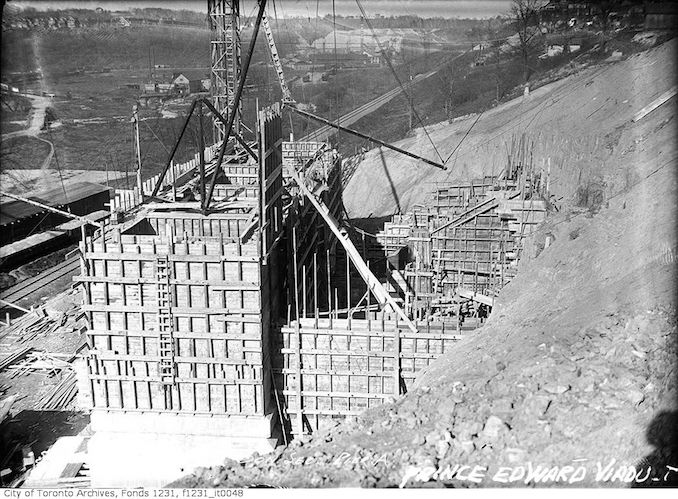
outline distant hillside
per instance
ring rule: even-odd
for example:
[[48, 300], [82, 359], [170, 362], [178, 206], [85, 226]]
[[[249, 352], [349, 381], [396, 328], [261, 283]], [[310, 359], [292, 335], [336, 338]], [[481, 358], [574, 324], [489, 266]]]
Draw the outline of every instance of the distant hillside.
[[101, 68], [106, 67], [130, 69], [143, 69], [149, 66], [149, 50], [153, 51], [156, 63], [191, 67], [209, 65], [209, 30], [196, 28], [156, 26], [127, 28], [110, 26], [104, 26], [100, 28], [81, 28], [76, 30], [35, 32], [29, 31], [12, 31], [4, 33], [2, 43], [2, 68], [7, 71], [24, 71], [32, 65], [35, 70], [39, 59], [43, 73], [66, 72], [82, 68]]
[[[70, 30], [12, 30], [2, 33], [2, 69], [7, 72], [17, 72], [36, 71], [39, 65], [44, 74], [57, 74], [82, 69], [100, 69], [107, 68], [148, 70], [150, 54], [153, 64], [161, 64], [173, 67], [205, 67], [210, 65], [210, 33], [207, 27], [198, 27], [171, 25], [153, 25], [125, 27], [109, 24], [100, 26], [82, 27]], [[302, 42], [292, 25], [288, 28], [286, 24], [280, 23], [280, 30], [274, 24], [274, 33], [280, 55], [284, 57]], [[264, 34], [259, 34], [254, 61], [266, 59], [268, 55]], [[243, 33], [243, 45], [249, 42], [252, 30], [247, 28]]]

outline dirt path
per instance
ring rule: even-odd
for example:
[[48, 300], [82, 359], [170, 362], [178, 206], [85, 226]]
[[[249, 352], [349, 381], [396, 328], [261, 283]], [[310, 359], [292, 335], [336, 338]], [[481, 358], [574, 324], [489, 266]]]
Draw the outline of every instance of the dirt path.
[[[3, 135], [2, 140], [25, 136], [34, 137], [39, 140], [48, 144], [50, 148], [49, 153], [40, 166], [40, 170], [48, 170], [54, 154], [54, 146], [52, 142], [39, 136], [45, 121], [48, 107], [51, 105], [52, 101], [51, 97], [26, 93], [18, 93], [17, 95], [21, 96], [31, 101], [31, 109], [27, 129], [15, 131]], [[32, 40], [34, 53], [38, 67], [41, 65], [40, 48], [38, 39], [34, 36]], [[42, 176], [34, 188], [40, 190], [47, 187], [48, 182], [42, 182]], [[46, 91], [45, 81], [41, 80], [41, 88], [43, 92]]]
[[37, 137], [39, 134], [44, 123], [47, 108], [50, 104], [52, 99], [48, 97], [39, 96], [31, 94], [21, 93], [16, 95], [18, 95], [28, 99], [31, 101], [32, 108], [30, 114], [28, 127], [25, 129], [3, 134], [3, 139], [7, 139], [20, 136], [30, 136]]

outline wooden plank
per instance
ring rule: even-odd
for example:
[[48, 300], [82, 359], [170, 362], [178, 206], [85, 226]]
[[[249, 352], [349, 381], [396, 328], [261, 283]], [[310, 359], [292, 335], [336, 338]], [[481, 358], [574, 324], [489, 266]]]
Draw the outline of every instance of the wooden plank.
[[82, 461], [77, 463], [68, 463], [61, 473], [59, 478], [75, 478], [82, 468], [84, 464]]
[[[205, 357], [183, 356], [174, 356], [176, 363], [190, 363], [216, 365], [239, 365], [259, 367], [263, 365], [261, 362], [251, 360], [230, 358], [221, 359]], [[161, 357], [156, 355], [109, 354], [108, 351], [101, 351], [94, 357], [101, 361], [123, 361], [146, 362], [159, 362]], [[253, 348], [247, 351], [249, 353], [257, 353], [261, 351], [261, 348]], [[152, 379], [157, 381], [157, 377]]]
[[[254, 341], [261, 341], [262, 337], [260, 333], [230, 333], [208, 332], [185, 331], [175, 330], [173, 335], [178, 339], [195, 339], [218, 340], [231, 340]], [[134, 338], [158, 338], [158, 331], [152, 330], [137, 330], [131, 329], [121, 330], [99, 329], [94, 328], [87, 331], [87, 334], [91, 336], [114, 336]]]
[[[302, 334], [309, 334], [327, 336], [348, 336], [353, 337], [390, 338], [394, 337], [394, 332], [388, 331], [345, 329], [341, 329], [338, 325], [336, 330], [325, 329], [303, 328]], [[459, 340], [464, 336], [453, 334], [445, 334], [418, 332], [414, 333], [406, 332], [404, 330], [400, 332], [400, 337], [408, 339], [414, 338], [434, 340], [451, 339]], [[288, 327], [281, 327], [281, 333], [293, 333], [296, 329]]]
[[[393, 358], [394, 355], [392, 351], [337, 350], [323, 349], [301, 349], [300, 354], [303, 355], [325, 355], [351, 357], [363, 357], [386, 358]], [[404, 359], [409, 358], [430, 359], [434, 359], [440, 356], [440, 354], [433, 354], [414, 352], [401, 352], [399, 358]], [[283, 348], [280, 350], [282, 354], [294, 354], [295, 349], [289, 348]]]
[[[366, 370], [362, 371], [352, 370], [328, 369], [318, 369], [304, 368], [300, 371], [302, 375], [325, 375], [348, 376], [357, 376], [380, 377], [385, 378], [390, 377], [390, 373], [382, 370], [375, 371], [373, 370]], [[283, 374], [287, 375], [296, 374], [299, 372], [296, 368], [273, 368], [273, 372], [276, 374]]]
[[641, 109], [632, 119], [633, 122], [637, 122], [659, 107], [670, 99], [675, 96], [678, 90], [678, 86], [674, 85], [674, 86], [665, 92], [655, 99], [649, 104]]
[[[321, 409], [311, 409], [305, 408], [300, 411], [304, 414], [309, 415], [342, 416], [358, 416], [362, 415], [364, 411], [337, 410]], [[298, 408], [293, 406], [286, 407], [287, 412], [291, 414], [297, 414], [300, 412]]]
[[[353, 392], [339, 392], [303, 390], [302, 392], [302, 396], [318, 397], [347, 398], [351, 399], [356, 398], [381, 399], [389, 399], [395, 396], [392, 394], [373, 393]], [[283, 395], [296, 395], [296, 390], [283, 390]]]
[[[173, 278], [168, 281], [173, 285], [209, 286], [211, 289], [220, 291], [255, 290], [260, 290], [260, 285], [256, 283], [244, 281], [218, 280], [182, 279]], [[107, 276], [81, 276], [74, 276], [74, 281], [79, 282], [104, 283], [127, 284], [156, 284], [157, 280], [153, 278], [133, 277]]]
[[[165, 219], [186, 220], [246, 220], [250, 215], [250, 213], [211, 213], [207, 215], [203, 215], [199, 213], [173, 212], [160, 212], [157, 211], [145, 214], [145, 218]], [[172, 206], [172, 204], [168, 204], [168, 208]], [[251, 205], [247, 205], [249, 208]]]
[[465, 289], [462, 287], [456, 287], [454, 292], [463, 298], [470, 299], [477, 302], [493, 307], [494, 305], [494, 298], [478, 293]]
[[209, 412], [208, 411], [184, 409], [150, 409], [146, 408], [116, 407], [97, 407], [97, 409], [105, 412], [118, 414], [121, 413], [140, 413], [163, 414], [173, 414], [180, 415], [187, 414], [203, 416], [220, 417], [228, 417], [229, 415], [248, 416], [261, 416], [258, 412], [251, 410], [244, 409], [243, 411], [223, 413], [215, 411]]
[[[210, 263], [233, 262], [259, 262], [258, 256], [242, 256], [226, 255], [222, 256], [210, 255], [198, 255], [174, 254], [169, 257], [170, 262], [201, 262]], [[120, 260], [131, 261], [153, 261], [157, 257], [157, 253], [132, 253], [128, 252], [120, 253], [109, 253], [98, 251], [93, 251], [85, 254], [86, 260], [112, 260], [116, 261]]]
[[[171, 314], [179, 316], [191, 316], [202, 315], [206, 316], [223, 315], [232, 315], [236, 314], [241, 315], [257, 316], [261, 315], [261, 310], [253, 309], [233, 309], [212, 307], [208, 308], [188, 307], [171, 307]], [[139, 306], [114, 304], [110, 305], [98, 304], [82, 305], [81, 310], [87, 312], [98, 312], [155, 313], [159, 310], [157, 306]]]
[[[228, 378], [188, 378], [176, 377], [174, 382], [197, 385], [206, 385], [204, 384], [229, 386], [242, 385], [262, 385], [264, 379], [254, 378], [250, 379]], [[151, 382], [160, 385], [161, 383], [156, 376], [128, 376], [111, 374], [113, 375], [90, 375], [90, 379], [99, 380], [137, 382]]]
[[394, 344], [394, 374], [393, 372], [394, 380], [394, 389], [393, 393], [396, 395], [400, 395], [400, 343], [399, 330], [397, 327], [395, 331]]

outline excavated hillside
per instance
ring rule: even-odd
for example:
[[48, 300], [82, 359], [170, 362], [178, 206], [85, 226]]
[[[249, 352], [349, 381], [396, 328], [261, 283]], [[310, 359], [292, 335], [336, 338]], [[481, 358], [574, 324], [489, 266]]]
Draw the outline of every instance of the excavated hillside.
[[344, 195], [346, 208], [352, 218], [378, 217], [408, 211], [413, 204], [423, 202], [435, 182], [456, 182], [500, 173], [506, 164], [507, 153], [513, 137], [524, 134], [531, 144], [534, 161], [537, 167], [551, 163], [552, 191], [557, 198], [571, 199], [579, 186], [593, 185], [611, 194], [632, 184], [642, 174], [633, 167], [642, 152], [636, 143], [636, 127], [628, 125], [635, 112], [676, 84], [676, 62], [674, 58], [677, 40], [673, 39], [657, 48], [637, 54], [621, 62], [610, 62], [581, 68], [576, 74], [533, 90], [528, 96], [515, 99], [478, 115], [427, 127], [431, 142], [420, 128], [413, 137], [394, 143], [400, 147], [431, 159], [440, 160], [432, 146], [432, 141], [443, 159], [448, 159], [445, 171], [383, 148], [370, 150], [346, 187]]
[[[635, 123], [634, 114], [675, 83], [676, 40], [624, 61], [588, 69], [484, 115], [460, 149], [456, 172], [435, 174], [409, 163], [389, 166], [392, 190], [372, 150], [349, 186], [347, 204], [353, 216], [389, 213], [396, 192], [403, 209], [420, 199], [427, 187], [422, 181], [470, 175], [499, 162], [506, 149], [489, 145], [488, 139], [524, 129], [535, 134], [535, 159], [551, 157], [553, 189], [563, 198], [560, 207], [530, 239], [518, 276], [503, 290], [487, 324], [456, 344], [455, 349], [439, 358], [417, 381], [414, 389], [397, 400], [367, 412], [356, 421], [343, 423], [325, 432], [297, 440], [272, 454], [199, 470], [174, 484], [191, 487], [275, 486], [298, 487], [339, 486], [387, 487], [408, 486], [653, 486], [678, 484], [678, 408], [676, 388], [676, 198], [676, 97]], [[450, 153], [466, 130], [467, 123], [440, 126], [431, 136]], [[419, 152], [425, 152], [425, 141], [416, 142]], [[400, 145], [407, 148], [416, 144], [412, 139]]]

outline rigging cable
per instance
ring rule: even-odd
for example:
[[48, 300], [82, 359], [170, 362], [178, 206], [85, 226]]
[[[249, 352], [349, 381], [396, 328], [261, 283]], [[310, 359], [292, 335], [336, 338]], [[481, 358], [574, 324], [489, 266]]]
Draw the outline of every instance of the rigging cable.
[[389, 56], [384, 50], [374, 29], [371, 22], [369, 20], [360, 0], [355, 0], [367, 25], [372, 33], [372, 35], [390, 70], [393, 74], [401, 90], [404, 94], [413, 114], [415, 115], [424, 132], [436, 153], [441, 161], [444, 161], [439, 151], [432, 140], [422, 120], [412, 102], [409, 94], [404, 87], [394, 68]]
[[143, 121], [144, 124], [158, 141], [163, 148], [167, 153], [167, 154], [171, 154], [168, 148], [166, 147], [162, 141], [151, 127], [151, 126], [146, 123], [147, 122]]
[[[337, 47], [336, 24], [336, 17], [335, 0], [332, 0], [333, 29], [333, 41], [334, 45], [333, 50], [334, 54], [334, 71], [338, 73], [338, 62]], [[335, 94], [335, 102], [334, 111], [337, 117], [337, 124], [340, 125], [340, 121], [341, 117], [338, 109], [339, 101], [338, 103], [339, 97], [338, 86], [334, 84]], [[330, 116], [331, 121], [332, 120], [333, 116]]]
[[[61, 170], [57, 155], [56, 147], [54, 147], [54, 144], [51, 131], [50, 125], [48, 122], [47, 127], [48, 136], [50, 140], [48, 141], [52, 144], [53, 152], [53, 157], [55, 161], [61, 184], [62, 189], [64, 193], [65, 199], [67, 203], [70, 203], [68, 195], [66, 191]], [[70, 205], [68, 210], [70, 213]]]
[[471, 131], [477, 123], [483, 114], [483, 112], [481, 112], [477, 117], [476, 119], [469, 128], [461, 140], [454, 149], [449, 155], [445, 161], [444, 164], [446, 164], [452, 156], [459, 148]]

